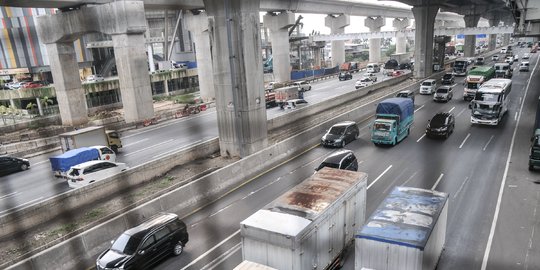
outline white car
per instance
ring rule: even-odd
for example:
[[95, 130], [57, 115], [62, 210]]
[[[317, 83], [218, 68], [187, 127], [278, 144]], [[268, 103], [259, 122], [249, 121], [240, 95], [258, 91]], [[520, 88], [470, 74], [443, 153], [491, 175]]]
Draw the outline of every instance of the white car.
[[530, 54], [528, 53], [524, 53], [524, 56], [523, 54], [522, 59], [529, 59], [530, 58]]
[[290, 99], [292, 100], [287, 100], [285, 105], [287, 109], [295, 109], [304, 107], [308, 105], [308, 102], [303, 99]]
[[519, 71], [529, 71], [529, 63], [528, 61], [524, 61], [522, 62], [521, 62], [519, 67]]
[[366, 87], [370, 85], [374, 84], [374, 81], [368, 77], [364, 77], [356, 81], [355, 85], [355, 89], [359, 89], [363, 87]]
[[307, 91], [311, 90], [311, 84], [310, 86], [309, 82], [303, 81], [297, 81], [299, 82], [295, 82], [291, 85], [296, 86], [297, 86], [299, 91]]
[[86, 82], [95, 82], [104, 81], [104, 78], [100, 75], [90, 75], [86, 77]]
[[68, 170], [67, 174], [68, 184], [70, 188], [79, 188], [104, 179], [108, 177], [119, 173], [124, 171], [128, 169], [125, 163], [118, 163], [102, 160], [94, 160], [86, 162], [73, 166]]
[[517, 54], [513, 56], [515, 57], [513, 58], [514, 62], [515, 62], [519, 61], [519, 57]]
[[514, 58], [511, 56], [509, 56], [505, 58], [505, 62], [511, 64], [514, 62]]
[[499, 59], [499, 55], [493, 55], [492, 58], [493, 61], [498, 61]]
[[502, 54], [506, 54], [507, 50], [507, 48], [502, 48], [500, 52]]
[[372, 80], [374, 82], [378, 81], [377, 80], [377, 75], [373, 73], [366, 73], [361, 76], [367, 78], [368, 78]]

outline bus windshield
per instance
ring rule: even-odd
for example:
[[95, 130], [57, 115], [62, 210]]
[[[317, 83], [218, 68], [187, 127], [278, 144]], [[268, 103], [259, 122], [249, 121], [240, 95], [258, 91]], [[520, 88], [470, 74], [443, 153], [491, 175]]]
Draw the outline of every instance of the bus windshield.
[[487, 93], [477, 92], [475, 98], [475, 100], [479, 101], [490, 102], [499, 102], [500, 100], [500, 95], [491, 93]]
[[500, 105], [494, 105], [482, 104], [474, 103], [473, 111], [473, 115], [495, 116], [499, 115], [498, 114], [499, 109]]

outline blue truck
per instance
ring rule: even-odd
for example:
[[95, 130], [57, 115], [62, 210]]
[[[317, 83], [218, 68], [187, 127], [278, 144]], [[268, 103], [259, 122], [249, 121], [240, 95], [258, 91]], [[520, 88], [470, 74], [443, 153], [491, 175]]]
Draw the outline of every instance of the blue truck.
[[411, 98], [389, 98], [379, 103], [376, 110], [375, 120], [372, 127], [371, 140], [375, 145], [386, 144], [394, 145], [403, 140], [410, 132], [410, 128], [414, 119], [414, 106]]
[[116, 162], [116, 156], [114, 152], [109, 148], [105, 146], [94, 146], [90, 147], [83, 147], [67, 151], [61, 155], [55, 156], [49, 158], [52, 170], [55, 176], [60, 177], [65, 176], [67, 172], [72, 166], [80, 164], [88, 161], [95, 160], [107, 160], [112, 162]]

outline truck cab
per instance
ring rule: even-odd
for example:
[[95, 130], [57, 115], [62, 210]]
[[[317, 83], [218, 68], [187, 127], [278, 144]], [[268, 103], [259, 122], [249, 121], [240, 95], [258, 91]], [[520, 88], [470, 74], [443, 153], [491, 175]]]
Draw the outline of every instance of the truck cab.
[[414, 107], [412, 99], [406, 98], [389, 98], [378, 104], [376, 111], [376, 117], [372, 127], [371, 141], [376, 145], [385, 144], [395, 145], [409, 135], [410, 129], [414, 119]]

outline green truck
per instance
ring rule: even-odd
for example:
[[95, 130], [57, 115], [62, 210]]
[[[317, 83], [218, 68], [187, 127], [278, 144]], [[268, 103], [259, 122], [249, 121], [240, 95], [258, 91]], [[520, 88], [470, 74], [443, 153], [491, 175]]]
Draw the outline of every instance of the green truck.
[[375, 145], [386, 144], [395, 145], [409, 135], [410, 129], [414, 119], [414, 105], [411, 98], [389, 98], [379, 103], [376, 109], [376, 114], [371, 133], [371, 140]]
[[531, 138], [531, 145], [529, 159], [529, 170], [534, 170], [536, 166], [537, 167], [540, 167], [540, 97], [537, 106], [536, 114], [533, 132], [533, 136]]
[[495, 76], [495, 69], [490, 66], [477, 66], [470, 70], [467, 74], [465, 81], [465, 85], [463, 95], [463, 100], [472, 100], [474, 97], [476, 92], [480, 87], [483, 83], [489, 80]]

